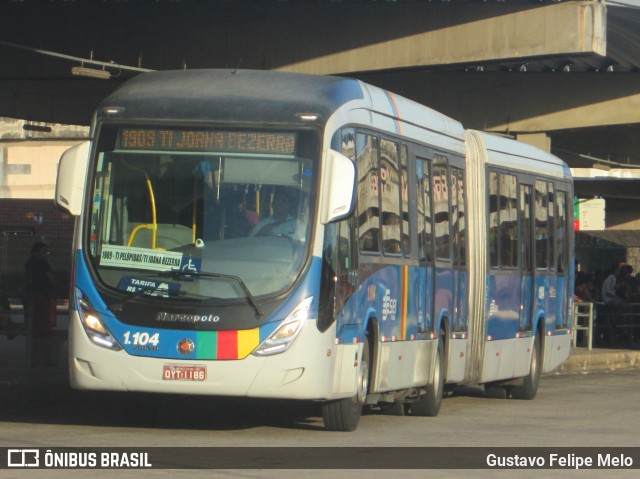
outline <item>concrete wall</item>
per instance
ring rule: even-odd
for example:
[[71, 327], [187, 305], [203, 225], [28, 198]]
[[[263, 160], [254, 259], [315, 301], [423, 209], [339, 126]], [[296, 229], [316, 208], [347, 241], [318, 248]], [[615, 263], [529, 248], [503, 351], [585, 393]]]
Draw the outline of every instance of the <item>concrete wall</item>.
[[51, 249], [50, 263], [58, 281], [57, 296], [63, 298], [68, 295], [68, 280], [71, 261], [71, 252], [74, 218], [56, 208], [53, 200], [57, 173], [57, 165], [62, 152], [81, 141], [88, 133], [88, 128], [50, 124], [40, 124], [4, 118], [0, 120], [0, 293], [12, 297], [18, 295], [23, 284], [24, 265], [30, 254], [31, 247], [35, 242], [44, 241]]
[[58, 161], [61, 155], [65, 150], [83, 140], [88, 134], [88, 127], [51, 124], [38, 124], [31, 122], [6, 118], [0, 118], [0, 198], [45, 199], [53, 199], [54, 195]]

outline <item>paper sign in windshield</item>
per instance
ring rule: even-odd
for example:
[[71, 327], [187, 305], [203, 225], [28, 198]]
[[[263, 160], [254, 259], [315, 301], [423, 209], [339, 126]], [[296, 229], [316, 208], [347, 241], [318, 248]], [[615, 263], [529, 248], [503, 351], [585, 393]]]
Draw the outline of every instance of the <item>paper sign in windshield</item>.
[[125, 276], [119, 281], [118, 288], [129, 293], [137, 293], [140, 291], [144, 291], [151, 296], [159, 296], [167, 298], [178, 293], [180, 289], [180, 284], [145, 278], [140, 278]]
[[107, 266], [123, 268], [129, 268], [144, 269], [156, 271], [165, 271], [175, 269], [179, 269], [182, 261], [183, 253], [179, 252], [163, 251], [141, 248], [110, 245], [103, 245], [100, 261], [100, 266]]

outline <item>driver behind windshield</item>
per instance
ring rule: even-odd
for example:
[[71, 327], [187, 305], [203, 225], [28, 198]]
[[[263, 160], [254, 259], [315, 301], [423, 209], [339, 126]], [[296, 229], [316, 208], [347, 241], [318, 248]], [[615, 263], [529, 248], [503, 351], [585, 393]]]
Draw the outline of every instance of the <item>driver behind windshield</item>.
[[249, 236], [280, 235], [284, 235], [293, 237], [296, 231], [297, 223], [294, 217], [290, 212], [290, 206], [293, 202], [291, 195], [284, 190], [277, 190], [272, 197], [271, 208], [272, 214], [258, 222], [251, 232]]

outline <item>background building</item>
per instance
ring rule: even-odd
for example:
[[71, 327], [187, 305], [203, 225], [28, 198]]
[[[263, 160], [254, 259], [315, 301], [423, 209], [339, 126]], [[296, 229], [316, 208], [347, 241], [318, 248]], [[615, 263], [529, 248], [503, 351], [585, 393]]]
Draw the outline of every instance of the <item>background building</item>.
[[24, 264], [29, 257], [32, 244], [38, 241], [45, 241], [51, 248], [50, 262], [59, 282], [58, 296], [65, 299], [68, 294], [68, 279], [74, 218], [56, 208], [54, 201], [54, 192], [58, 161], [63, 151], [77, 143], [87, 136], [88, 128], [54, 124], [48, 125], [4, 118], [0, 120], [0, 283], [3, 294], [12, 297], [19, 296], [23, 283]]

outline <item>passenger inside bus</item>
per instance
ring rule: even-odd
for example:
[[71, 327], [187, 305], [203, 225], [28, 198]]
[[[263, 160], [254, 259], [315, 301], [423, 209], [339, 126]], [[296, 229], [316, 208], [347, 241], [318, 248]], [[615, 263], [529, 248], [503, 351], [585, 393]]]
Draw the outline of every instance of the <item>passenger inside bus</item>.
[[245, 194], [241, 191], [232, 191], [224, 201], [224, 239], [229, 239], [242, 237], [246, 237], [254, 226], [256, 221], [251, 221], [250, 211], [249, 213], [246, 208]]
[[257, 225], [252, 230], [250, 236], [283, 235], [294, 237], [297, 229], [297, 222], [290, 210], [290, 206], [293, 202], [291, 195], [287, 191], [280, 189], [275, 192], [272, 198], [271, 205], [271, 215], [259, 221]]

